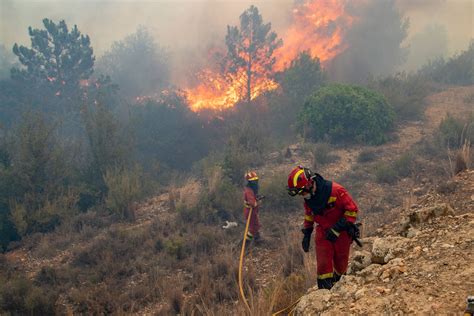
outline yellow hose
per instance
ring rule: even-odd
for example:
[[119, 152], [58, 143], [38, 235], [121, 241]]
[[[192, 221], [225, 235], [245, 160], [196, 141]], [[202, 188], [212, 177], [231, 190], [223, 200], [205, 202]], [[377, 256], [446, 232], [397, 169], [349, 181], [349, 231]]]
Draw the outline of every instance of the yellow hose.
[[[250, 314], [251, 310], [243, 290], [243, 280], [242, 276], [243, 260], [245, 252], [245, 248], [246, 244], [249, 225], [253, 209], [254, 208], [250, 208], [250, 209], [247, 220], [243, 239], [240, 257], [239, 266], [238, 277], [240, 293], [244, 303], [246, 307]], [[285, 311], [290, 310], [289, 316], [290, 315], [292, 315], [297, 304], [300, 300], [302, 298], [300, 298], [294, 302], [290, 305], [283, 309], [277, 312], [272, 314], [272, 316], [275, 316], [280, 314]]]
[[239, 283], [240, 293], [243, 300], [250, 314], [251, 311], [243, 290], [242, 272], [243, 262], [243, 258], [244, 256], [248, 230], [251, 216], [252, 214], [253, 208], [250, 208], [250, 209], [247, 220], [242, 245], [240, 257], [239, 268], [239, 275], [238, 273]]
[[276, 312], [272, 314], [272, 316], [276, 316], [288, 310], [290, 310], [289, 316], [290, 315], [292, 315], [297, 304], [299, 302], [301, 298], [300, 298], [294, 302], [290, 305], [281, 310]]

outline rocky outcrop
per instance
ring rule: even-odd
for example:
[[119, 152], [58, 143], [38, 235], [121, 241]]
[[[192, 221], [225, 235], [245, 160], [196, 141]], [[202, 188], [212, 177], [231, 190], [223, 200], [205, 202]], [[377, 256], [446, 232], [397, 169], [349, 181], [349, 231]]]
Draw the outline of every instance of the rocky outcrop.
[[315, 287], [311, 288], [306, 295], [302, 297], [295, 309], [296, 315], [335, 315], [344, 314], [367, 315], [398, 314], [460, 314], [464, 311], [466, 296], [474, 294], [474, 264], [474, 238], [472, 232], [474, 228], [474, 210], [466, 214], [454, 216], [454, 209], [448, 203], [439, 203], [431, 206], [415, 207], [404, 216], [403, 221], [395, 224], [403, 228], [399, 235], [395, 234], [383, 237], [363, 238], [364, 250], [353, 251], [348, 272], [331, 290], [319, 290]]
[[371, 254], [371, 259], [372, 263], [384, 264], [395, 258], [399, 254], [402, 252], [407, 243], [407, 238], [394, 236], [396, 237], [376, 238], [373, 243]]
[[433, 206], [428, 207], [424, 207], [417, 209], [412, 210], [403, 216], [400, 222], [401, 226], [402, 234], [410, 238], [415, 236], [419, 231], [415, 228], [422, 224], [427, 222], [435, 218], [442, 216], [454, 215], [454, 210], [449, 204], [445, 203], [441, 203]]

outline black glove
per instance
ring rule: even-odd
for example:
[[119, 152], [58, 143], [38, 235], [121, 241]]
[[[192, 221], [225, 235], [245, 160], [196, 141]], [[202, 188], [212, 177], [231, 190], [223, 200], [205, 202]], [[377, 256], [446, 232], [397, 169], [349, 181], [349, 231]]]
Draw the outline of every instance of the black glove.
[[353, 240], [359, 239], [360, 237], [360, 230], [357, 224], [349, 223], [347, 230], [348, 234], [352, 239]]
[[304, 252], [308, 252], [309, 251], [311, 236], [313, 230], [312, 226], [311, 228], [306, 228], [302, 229], [302, 231], [304, 235], [302, 242], [302, 247]]
[[350, 222], [347, 222], [346, 218], [342, 217], [335, 225], [326, 231], [326, 236], [325, 234], [326, 239], [332, 242], [335, 242], [339, 236], [341, 231], [347, 230], [349, 224], [348, 223]]
[[333, 228], [329, 228], [331, 229], [328, 229], [325, 236], [327, 240], [332, 241], [330, 242], [335, 242], [339, 236], [340, 233], [334, 230], [336, 229]]

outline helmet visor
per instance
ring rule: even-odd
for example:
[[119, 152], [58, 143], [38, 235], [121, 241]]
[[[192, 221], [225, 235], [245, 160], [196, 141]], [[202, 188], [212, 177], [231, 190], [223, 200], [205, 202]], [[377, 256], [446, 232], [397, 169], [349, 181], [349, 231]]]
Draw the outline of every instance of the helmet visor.
[[288, 188], [288, 194], [291, 196], [295, 196], [303, 193], [306, 190], [303, 188]]

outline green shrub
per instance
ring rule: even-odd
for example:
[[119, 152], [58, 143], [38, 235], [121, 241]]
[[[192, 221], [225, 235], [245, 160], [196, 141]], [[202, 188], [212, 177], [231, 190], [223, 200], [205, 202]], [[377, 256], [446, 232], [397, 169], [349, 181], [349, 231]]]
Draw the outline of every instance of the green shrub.
[[260, 179], [260, 191], [266, 198], [262, 202], [262, 207], [265, 212], [272, 213], [274, 212], [287, 213], [301, 206], [301, 202], [296, 199], [289, 196], [286, 189], [287, 187], [287, 175], [283, 173], [273, 173], [275, 174], [262, 176]]
[[437, 136], [438, 140], [443, 147], [460, 148], [466, 141], [470, 143], [474, 143], [474, 116], [472, 114], [464, 119], [458, 119], [454, 117], [448, 113], [448, 114], [441, 122], [439, 126]]
[[157, 251], [155, 252], [161, 252], [164, 248], [164, 243], [162, 239], [160, 238], [159, 238], [155, 241], [154, 245], [154, 249]]
[[381, 183], [385, 183], [392, 184], [396, 182], [398, 178], [397, 179], [397, 174], [396, 170], [389, 164], [381, 163], [375, 167], [375, 174], [377, 182]]
[[131, 127], [135, 133], [136, 154], [144, 168], [147, 172], [151, 171], [157, 160], [163, 164], [172, 168], [182, 170], [187, 170], [196, 161], [204, 157], [208, 152], [210, 147], [209, 134], [210, 128], [202, 128], [202, 123], [198, 117], [191, 112], [184, 99], [176, 93], [172, 92], [167, 96], [161, 96], [161, 101], [154, 101], [150, 100], [138, 106], [131, 107]]
[[0, 285], [0, 313], [4, 312], [14, 315], [18, 314], [45, 315], [52, 315], [55, 311], [55, 305], [58, 295], [57, 293], [48, 291], [32, 285], [32, 282], [22, 277], [15, 277]]
[[235, 186], [231, 184], [229, 180], [223, 179], [222, 183], [220, 184], [219, 191], [214, 193], [210, 198], [212, 205], [213, 209], [215, 209], [217, 217], [221, 220], [228, 220], [233, 218], [240, 217], [242, 208], [242, 189]]
[[427, 80], [421, 76], [417, 75], [410, 75], [403, 73], [398, 73], [398, 74], [369, 82], [368, 86], [373, 89], [384, 95], [389, 103], [393, 106], [395, 112], [398, 118], [402, 120], [418, 120], [422, 118], [425, 107], [425, 103], [424, 99], [429, 93], [431, 89]]
[[424, 76], [436, 82], [457, 85], [470, 85], [474, 83], [474, 41], [471, 41], [467, 49], [447, 60], [447, 61], [442, 58], [430, 62], [420, 69], [419, 73]]
[[303, 106], [305, 99], [319, 89], [327, 80], [326, 75], [322, 68], [318, 58], [314, 58], [307, 52], [301, 52], [282, 73], [277, 74], [277, 79], [282, 88], [268, 93], [269, 111], [265, 118], [266, 123], [270, 125], [272, 131], [272, 135], [279, 140], [283, 140], [293, 142], [295, 137], [299, 131], [296, 125], [297, 117]]
[[242, 205], [241, 200], [242, 189], [233, 184], [229, 178], [223, 175], [223, 169], [219, 166], [214, 165], [210, 166], [204, 166], [200, 173], [201, 178], [203, 179], [202, 183], [192, 179], [187, 180], [186, 184], [180, 189], [181, 195], [176, 204], [176, 209], [180, 218], [187, 222], [198, 223], [215, 224], [224, 220], [230, 220], [241, 216]]
[[107, 187], [107, 191], [106, 204], [108, 209], [114, 213], [119, 215], [122, 219], [131, 220], [135, 220], [134, 208], [133, 203], [136, 202], [141, 195], [141, 170], [137, 167], [130, 170], [123, 167], [116, 167], [107, 170], [104, 176], [104, 181]]
[[394, 169], [398, 177], [406, 177], [410, 175], [414, 170], [415, 166], [415, 157], [413, 153], [409, 152], [402, 154], [398, 159], [394, 161], [393, 166]]
[[59, 281], [57, 272], [54, 268], [45, 266], [43, 266], [36, 276], [35, 278], [35, 282], [36, 282], [38, 286], [45, 285], [52, 286], [58, 284], [58, 280]]
[[224, 150], [224, 156], [222, 166], [224, 174], [230, 178], [233, 184], [240, 185], [242, 184], [245, 172], [260, 165], [264, 162], [264, 153], [268, 146], [268, 141], [262, 128], [255, 122], [245, 120], [239, 124], [239, 126], [231, 129], [230, 134], [230, 138]]
[[58, 141], [57, 126], [48, 121], [45, 115], [34, 113], [26, 113], [14, 131], [8, 147], [8, 158], [0, 170], [0, 189], [6, 189], [0, 193], [0, 209], [8, 209], [17, 232], [22, 236], [30, 233], [51, 231], [65, 218], [75, 213], [75, 205], [77, 201], [77, 192], [68, 185], [70, 179], [70, 171], [67, 164], [67, 156], [64, 146]]
[[375, 150], [369, 149], [363, 149], [359, 154], [357, 158], [357, 162], [360, 163], [370, 162], [375, 160], [377, 158], [377, 154]]
[[[25, 194], [25, 202], [21, 203], [12, 200], [10, 207], [11, 209], [11, 218], [15, 226], [18, 233], [22, 236], [36, 232], [49, 232], [59, 225], [63, 219], [75, 214], [76, 210], [76, 204], [78, 200], [78, 194], [72, 190], [70, 190], [50, 200], [38, 201], [29, 194]], [[31, 206], [33, 204], [37, 204], [36, 208]]]
[[183, 239], [182, 238], [179, 238], [175, 239], [169, 239], [164, 242], [164, 249], [167, 254], [179, 260], [180, 260], [184, 259], [186, 254], [185, 243]]
[[282, 89], [291, 99], [298, 100], [300, 103], [306, 97], [318, 89], [326, 80], [326, 75], [322, 68], [318, 58], [312, 58], [309, 52], [304, 51], [300, 53], [291, 63], [289, 67], [282, 73], [281, 80]]
[[375, 166], [375, 174], [377, 182], [383, 183], [387, 183], [391, 184], [396, 182], [400, 178], [407, 177], [414, 171], [416, 164], [415, 156], [413, 152], [408, 152], [403, 154], [398, 158], [394, 161], [390, 163], [380, 163]]
[[313, 166], [316, 170], [319, 166], [328, 164], [336, 161], [340, 158], [338, 156], [331, 153], [332, 149], [331, 145], [327, 143], [317, 143], [314, 147], [313, 151], [312, 149], [314, 159], [313, 164]]
[[362, 87], [338, 84], [334, 84], [323, 88], [306, 100], [303, 111], [300, 114], [300, 123], [309, 128], [308, 135], [317, 140], [323, 139], [327, 136], [333, 141], [353, 141], [357, 142], [377, 145], [383, 143], [388, 139], [386, 135], [393, 125], [394, 119], [394, 113], [392, 108], [383, 96], [378, 93]]

